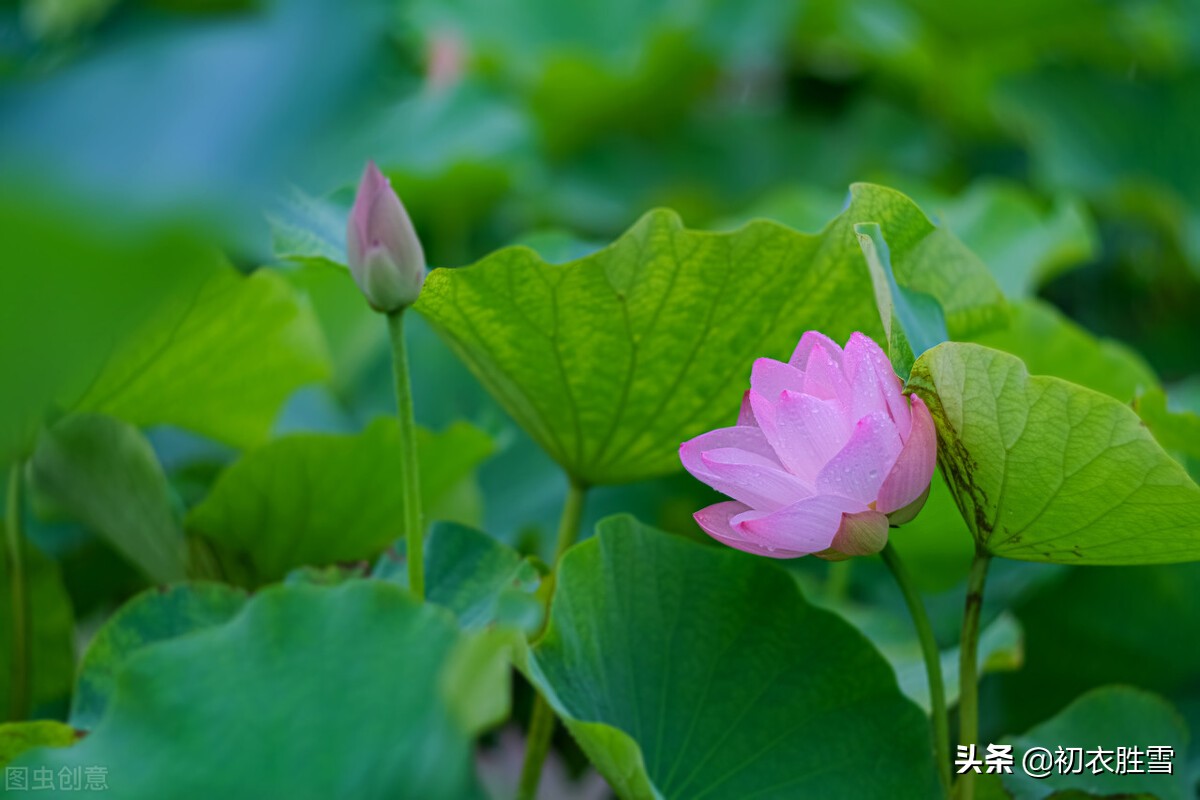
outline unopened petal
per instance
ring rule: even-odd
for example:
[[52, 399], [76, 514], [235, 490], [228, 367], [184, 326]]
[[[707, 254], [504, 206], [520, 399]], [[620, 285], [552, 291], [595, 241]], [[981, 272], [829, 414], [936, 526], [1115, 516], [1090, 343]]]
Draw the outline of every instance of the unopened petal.
[[903, 440], [907, 437], [911, 422], [908, 405], [901, 392], [902, 385], [885, 353], [873, 340], [863, 334], [857, 332], [851, 335], [845, 350], [846, 373], [852, 386], [855, 419], [876, 410], [886, 410], [894, 420]]
[[804, 375], [802, 371], [788, 364], [767, 358], [759, 358], [754, 363], [751, 375], [751, 389], [772, 401], [776, 400], [783, 391], [801, 392], [804, 387]]
[[881, 513], [889, 514], [905, 508], [912, 504], [928, 491], [936, 464], [937, 437], [935, 428], [930, 412], [920, 397], [913, 395], [911, 408], [912, 424], [908, 438], [880, 489], [876, 507]]
[[809, 358], [815, 347], [820, 346], [826, 354], [833, 358], [840, 364], [842, 356], [842, 349], [836, 342], [818, 331], [810, 330], [803, 334], [788, 363], [792, 366], [802, 370], [807, 370]]
[[822, 345], [818, 342], [810, 353], [804, 373], [805, 378], [803, 392], [822, 399], [836, 400], [841, 403], [849, 410], [852, 398], [850, 386], [842, 371], [840, 351], [837, 359]]

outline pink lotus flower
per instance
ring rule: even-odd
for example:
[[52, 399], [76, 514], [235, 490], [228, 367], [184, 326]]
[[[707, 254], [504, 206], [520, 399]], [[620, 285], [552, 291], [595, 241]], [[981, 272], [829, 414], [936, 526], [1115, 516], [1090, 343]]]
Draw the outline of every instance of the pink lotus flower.
[[373, 308], [382, 312], [392, 312], [412, 304], [419, 296], [427, 271], [422, 247], [405, 209], [386, 178], [373, 162], [368, 162], [360, 183], [348, 223], [347, 238], [348, 265], [355, 281]]
[[910, 521], [925, 503], [936, 461], [936, 433], [930, 413], [920, 397], [904, 398], [900, 381], [882, 350], [862, 333], [852, 334], [844, 350], [823, 334], [811, 330], [803, 335], [788, 364], [765, 358], [756, 360], [737, 425], [703, 434], [681, 445], [681, 462], [694, 477], [734, 499], [698, 511], [694, 516], [701, 528], [718, 541], [744, 551], [775, 558], [792, 558], [810, 554], [831, 559], [876, 553], [886, 545], [889, 525]]

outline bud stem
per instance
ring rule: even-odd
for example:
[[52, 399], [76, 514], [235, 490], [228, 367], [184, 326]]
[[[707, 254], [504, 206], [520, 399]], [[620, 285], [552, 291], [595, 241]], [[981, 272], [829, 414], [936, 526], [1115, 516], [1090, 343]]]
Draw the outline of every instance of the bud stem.
[[12, 464], [8, 487], [5, 524], [8, 568], [10, 578], [12, 622], [12, 677], [10, 685], [9, 720], [18, 721], [28, 718], [31, 702], [30, 685], [29, 614], [24, 559], [24, 545], [21, 522], [21, 484], [22, 464], [19, 459]]
[[[527, 737], [526, 752], [518, 787], [517, 800], [535, 800], [543, 764], [548, 753], [556, 724], [556, 720], [553, 709], [540, 693], [535, 693], [530, 725]], [[552, 572], [547, 581], [555, 581], [558, 564], [563, 555], [576, 541], [581, 522], [586, 490], [581, 484], [571, 479], [560, 522]]]
[[403, 501], [409, 590], [420, 599], [424, 599], [423, 529], [416, 434], [406, 342], [403, 321], [404, 307], [387, 315], [390, 335], [403, 465], [401, 480], [401, 496]]
[[883, 560], [891, 572], [903, 595], [918, 636], [926, 669], [930, 698], [934, 751], [939, 779], [945, 796], [949, 795], [951, 784], [951, 758], [949, 738], [949, 727], [939, 649], [919, 591], [913, 582], [898, 553], [889, 540], [880, 554]]
[[[977, 545], [968, 580], [960, 647], [959, 743], [963, 745], [976, 745], [978, 737], [978, 682], [977, 655], [983, 595], [990, 556]], [[974, 800], [974, 771], [968, 770], [959, 777], [956, 787], [956, 797], [960, 800]]]

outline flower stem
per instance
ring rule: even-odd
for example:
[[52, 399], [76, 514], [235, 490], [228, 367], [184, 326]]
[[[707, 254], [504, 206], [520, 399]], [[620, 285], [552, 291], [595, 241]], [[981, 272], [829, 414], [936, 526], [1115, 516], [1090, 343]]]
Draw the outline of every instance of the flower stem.
[[945, 795], [949, 795], [951, 783], [951, 765], [948, 717], [939, 649], [919, 592], [896, 550], [889, 541], [881, 552], [881, 557], [891, 572], [903, 595], [918, 636], [926, 669], [930, 699], [933, 734], [933, 743], [938, 775]]
[[403, 322], [404, 307], [387, 315], [390, 335], [403, 465], [401, 488], [404, 512], [404, 524], [409, 588], [416, 597], [424, 599], [423, 530], [416, 433], [407, 350]]
[[[968, 579], [960, 648], [959, 741], [961, 745], [976, 745], [978, 737], [978, 682], [977, 655], [983, 595], [990, 555], [977, 546]], [[956, 797], [960, 800], [974, 800], [974, 771], [968, 770], [960, 776], [956, 788]]]
[[846, 600], [849, 593], [853, 559], [847, 559], [840, 561], [831, 561], [828, 565], [827, 580], [825, 586], [825, 595], [827, 600], [832, 603], [837, 603]]
[[[553, 710], [541, 694], [535, 695], [527, 741], [526, 752], [518, 787], [517, 800], [535, 800], [543, 764], [549, 750], [556, 722]], [[586, 492], [585, 487], [571, 480], [560, 521], [551, 581], [555, 579], [558, 565], [563, 555], [575, 542], [580, 527]]]
[[31, 703], [30, 682], [29, 619], [20, 508], [22, 463], [18, 460], [11, 467], [7, 497], [5, 529], [11, 592], [12, 628], [12, 670], [9, 717], [13, 722], [28, 718]]

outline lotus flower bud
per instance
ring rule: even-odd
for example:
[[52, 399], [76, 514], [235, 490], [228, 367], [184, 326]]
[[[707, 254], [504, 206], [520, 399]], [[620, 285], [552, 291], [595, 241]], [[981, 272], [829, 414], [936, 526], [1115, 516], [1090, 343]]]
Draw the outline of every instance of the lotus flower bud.
[[422, 247], [405, 209], [386, 178], [373, 162], [368, 162], [360, 183], [347, 226], [347, 248], [348, 264], [355, 281], [374, 310], [386, 313], [394, 312], [414, 303], [419, 295], [427, 272]]
[[810, 554], [834, 560], [877, 552], [887, 544], [889, 526], [910, 521], [925, 503], [936, 462], [936, 433], [930, 412], [918, 396], [904, 397], [900, 381], [881, 349], [864, 334], [854, 333], [844, 349], [817, 331], [805, 333], [788, 363], [763, 358], [756, 361], [737, 425], [703, 434], [681, 445], [680, 456], [684, 467], [696, 478], [733, 499], [701, 510], [694, 515], [701, 528], [715, 539], [734, 548], [774, 558], [792, 558]]

